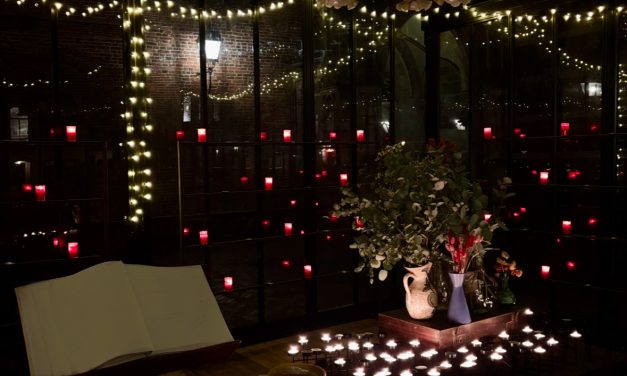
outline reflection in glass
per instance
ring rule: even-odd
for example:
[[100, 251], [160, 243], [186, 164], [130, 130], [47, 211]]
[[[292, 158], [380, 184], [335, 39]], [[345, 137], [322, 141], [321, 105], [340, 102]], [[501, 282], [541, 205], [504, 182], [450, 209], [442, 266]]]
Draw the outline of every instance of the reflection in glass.
[[469, 51], [471, 32], [470, 26], [456, 30], [440, 33], [440, 122], [439, 126], [441, 138], [454, 143], [464, 152], [468, 150], [469, 114], [469, 80], [470, 70]]
[[559, 72], [559, 102], [561, 107], [558, 133], [562, 136], [596, 133], [601, 130], [602, 91], [602, 72], [603, 50], [602, 29], [603, 19], [598, 16], [584, 22], [579, 22], [573, 18], [560, 17], [558, 41], [560, 63]]

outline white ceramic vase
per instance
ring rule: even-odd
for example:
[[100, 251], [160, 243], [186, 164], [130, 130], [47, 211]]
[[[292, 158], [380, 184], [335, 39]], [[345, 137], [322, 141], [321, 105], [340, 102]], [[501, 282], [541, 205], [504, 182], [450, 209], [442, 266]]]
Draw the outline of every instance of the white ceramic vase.
[[[437, 296], [436, 292], [427, 286], [427, 275], [432, 265], [430, 262], [422, 266], [411, 268], [404, 268], [408, 271], [403, 278], [403, 283], [406, 293], [406, 306], [409, 316], [414, 319], [427, 319], [432, 317], [437, 303]], [[411, 278], [411, 284], [409, 282]]]

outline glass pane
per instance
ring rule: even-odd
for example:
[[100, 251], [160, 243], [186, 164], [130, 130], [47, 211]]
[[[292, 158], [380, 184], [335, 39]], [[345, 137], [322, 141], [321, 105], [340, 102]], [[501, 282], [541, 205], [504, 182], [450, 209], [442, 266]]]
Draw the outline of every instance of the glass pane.
[[473, 173], [491, 181], [507, 175], [507, 160], [508, 102], [508, 81], [509, 75], [508, 52], [508, 34], [503, 31], [507, 29], [507, 21], [504, 17], [501, 21], [493, 21], [476, 25], [473, 29], [473, 64], [472, 72], [474, 85], [473, 90], [473, 127], [471, 137], [474, 147], [472, 151]]
[[619, 62], [618, 71], [618, 98], [617, 117], [618, 115], [617, 124], [617, 132], [627, 132], [627, 33], [624, 31], [627, 30], [627, 13], [622, 12], [618, 17], [618, 41], [619, 51], [618, 64]]
[[601, 124], [602, 96], [602, 79], [603, 45], [602, 32], [603, 20], [596, 16], [585, 22], [579, 22], [574, 16], [567, 19], [560, 16], [558, 27], [559, 32], [558, 43], [560, 57], [559, 78], [559, 102], [560, 106], [559, 127], [559, 134], [563, 136], [596, 133], [600, 131], [602, 126], [610, 126]]
[[421, 149], [425, 144], [425, 103], [426, 59], [424, 35], [420, 16], [415, 15], [407, 19], [396, 32], [395, 49], [396, 68], [395, 88], [396, 112], [395, 116], [396, 132], [396, 138], [398, 142], [405, 141], [408, 148], [415, 149]]
[[513, 137], [540, 136], [554, 135], [553, 126], [553, 86], [552, 55], [551, 41], [553, 28], [550, 19], [532, 15], [533, 19], [521, 16], [515, 18], [513, 58], [514, 64], [514, 80], [513, 93], [514, 97], [513, 110]]
[[554, 145], [553, 141], [545, 140], [523, 139], [512, 144], [512, 180], [518, 184], [549, 184], [554, 182], [556, 172], [552, 171], [553, 151]]
[[441, 138], [457, 145], [461, 151], [468, 151], [469, 104], [469, 87], [470, 65], [469, 54], [471, 31], [470, 26], [452, 31], [448, 31], [440, 34], [440, 122], [439, 126]]

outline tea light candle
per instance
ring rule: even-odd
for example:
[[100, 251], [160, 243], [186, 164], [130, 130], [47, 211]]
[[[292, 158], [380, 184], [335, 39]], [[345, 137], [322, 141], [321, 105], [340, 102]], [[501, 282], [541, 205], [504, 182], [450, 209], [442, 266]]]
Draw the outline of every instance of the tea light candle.
[[240, 181], [242, 185], [243, 186], [247, 186], [249, 179], [247, 176], [242, 176], [240, 179]]
[[399, 353], [397, 356], [398, 359], [404, 361], [412, 358], [416, 355], [411, 351], [406, 351]]
[[22, 191], [26, 193], [28, 193], [32, 192], [33, 188], [34, 187], [30, 184], [23, 184], [22, 187]]
[[292, 235], [292, 231], [293, 227], [292, 223], [284, 223], [284, 232], [285, 236], [290, 236]]
[[340, 185], [343, 186], [347, 186], [348, 184], [348, 174], [346, 173], [341, 173], [339, 176], [340, 181]]
[[375, 346], [374, 345], [373, 343], [368, 341], [369, 342], [365, 342], [362, 346], [364, 349], [369, 350], [373, 350], [371, 349]]
[[498, 337], [505, 340], [509, 339], [509, 336], [506, 331], [503, 331], [499, 333]]
[[180, 131], [176, 131], [176, 140], [178, 141], [182, 141], [184, 138], [184, 131], [178, 130]]
[[439, 367], [443, 369], [448, 369], [452, 368], [452, 364], [447, 360], [444, 360], [444, 361], [440, 363]]
[[329, 132], [329, 139], [331, 140], [335, 140], [337, 136], [336, 132]]
[[534, 345], [533, 342], [532, 342], [528, 340], [524, 340], [526, 341], [522, 342], [522, 346], [527, 347], [525, 348], [529, 348], [533, 346]]
[[541, 346], [536, 346], [538, 347], [534, 348], [534, 352], [538, 353], [539, 354], [543, 354], [547, 351]]
[[484, 221], [488, 222], [491, 219], [492, 215], [488, 213], [487, 213], [485, 214], [484, 215]]
[[66, 125], [66, 140], [69, 142], [76, 142], [77, 131], [77, 127], [72, 125], [68, 125], [67, 127]]
[[229, 276], [225, 276], [227, 277], [224, 277], [223, 286], [224, 284], [224, 291], [228, 292], [232, 291], [233, 287], [233, 277]]
[[321, 336], [321, 340], [326, 343], [329, 343], [331, 341], [331, 337], [329, 333], [323, 333]]
[[79, 249], [78, 242], [69, 242], [68, 245], [68, 256], [71, 258], [77, 258], [78, 256]]
[[529, 333], [533, 332], [533, 328], [532, 330], [528, 325], [526, 326], [522, 329], [523, 332], [528, 334]]
[[400, 376], [411, 376], [413, 375], [411, 371], [412, 370], [403, 370], [400, 374]]
[[456, 350], [460, 353], [468, 353], [469, 351], [467, 347], [463, 346], [459, 348]]
[[543, 279], [547, 279], [549, 278], [550, 270], [550, 266], [546, 265], [542, 265], [541, 268], [541, 276]]
[[296, 207], [297, 203], [297, 200], [290, 200], [290, 206], [292, 207]]
[[312, 277], [312, 266], [310, 265], [304, 265], [304, 278], [309, 279], [313, 278]]
[[490, 127], [486, 127], [484, 128], [483, 129], [483, 135], [485, 140], [492, 140], [493, 138], [492, 132], [492, 128]]
[[272, 190], [273, 186], [273, 178], [271, 177], [265, 177], [265, 181], [264, 179], [265, 185], [265, 190]]
[[339, 367], [343, 367], [346, 363], [346, 360], [343, 358], [337, 358], [334, 362], [335, 364], [341, 366]]
[[356, 368], [354, 372], [353, 373], [354, 376], [366, 376], [365, 372], [363, 367], [359, 367], [361, 368]]
[[365, 139], [365, 135], [364, 130], [362, 130], [358, 129], [356, 132], [356, 141], [359, 142], [363, 142]]
[[560, 132], [561, 136], [568, 136], [570, 125], [570, 124], [566, 122], [562, 122], [560, 125]]
[[392, 339], [387, 341], [386, 344], [387, 347], [393, 350], [394, 349], [397, 347], [397, 343], [396, 341]]
[[281, 265], [285, 268], [289, 268], [291, 264], [289, 260], [282, 260]]
[[539, 175], [539, 178], [540, 184], [548, 184], [549, 178], [549, 171], [541, 171]]
[[206, 142], [206, 129], [202, 128], [198, 128], [200, 129], [197, 129], [197, 142], [202, 143]]
[[494, 352], [490, 355], [490, 359], [493, 361], [496, 361], [504, 359], [503, 358], [503, 356], [496, 352]]
[[207, 245], [208, 243], [208, 231], [206, 230], [202, 230], [200, 231], [199, 232], [199, 236], [200, 244], [203, 245]]
[[473, 347], [478, 347], [482, 345], [482, 342], [480, 340], [476, 339], [471, 342], [471, 343]]
[[593, 227], [597, 225], [598, 221], [596, 218], [592, 217], [590, 217], [587, 222], [589, 226]]
[[418, 339], [414, 339], [409, 342], [409, 345], [413, 348], [419, 347], [420, 345], [420, 341]]
[[355, 352], [359, 351], [360, 347], [358, 343], [354, 341], [352, 341], [348, 343], [348, 349]]
[[495, 350], [496, 353], [502, 354], [507, 352], [508, 351], [501, 346], [498, 346]]
[[567, 269], [572, 271], [576, 269], [576, 263], [573, 261], [567, 261], [566, 264]]
[[562, 223], [562, 232], [565, 234], [570, 234], [572, 229], [572, 222], [569, 220], [563, 220]]
[[299, 352], [298, 346], [294, 345], [290, 345], [290, 348], [288, 350], [288, 354], [292, 356], [294, 356], [298, 354]]
[[559, 341], [556, 340], [552, 337], [550, 337], [547, 341], [547, 345], [551, 347], [556, 345], [559, 344]]
[[524, 310], [524, 314], [527, 315], [533, 315], [534, 312], [531, 309], [527, 308]]
[[185, 235], [185, 237], [189, 236], [190, 232], [191, 232], [190, 228], [186, 227], [184, 227], [182, 231], [184, 237]]
[[426, 351], [425, 351], [421, 353], [421, 357], [423, 357], [427, 359], [429, 359], [434, 356], [438, 354], [438, 353], [435, 349], [431, 349]]
[[370, 353], [366, 354], [365, 358], [368, 362], [372, 362], [377, 360], [378, 359], [373, 353]]
[[305, 336], [299, 336], [298, 343], [302, 346], [308, 343], [308, 338]]
[[475, 366], [477, 364], [473, 361], [471, 361], [467, 360], [460, 364], [460, 367], [465, 368], [471, 368]]
[[440, 374], [440, 373], [437, 368], [431, 368], [427, 373], [427, 375], [432, 376], [439, 376]]
[[59, 239], [57, 238], [53, 238], [53, 247], [57, 248], [58, 246], [59, 248]]
[[468, 354], [470, 355], [467, 355], [465, 359], [468, 361], [473, 361], [473, 362], [477, 360], [477, 356], [473, 354]]
[[284, 129], [283, 132], [283, 138], [284, 142], [291, 142], [291, 130], [289, 129]]
[[574, 331], [570, 333], [570, 337], [573, 338], [577, 338], [577, 339], [582, 337], [582, 335], [576, 330], [574, 330]]
[[45, 201], [46, 199], [46, 186], [44, 185], [36, 185], [35, 188], [36, 200], [39, 201]]
[[535, 332], [534, 337], [537, 339], [535, 340], [539, 340], [542, 339], [546, 337], [547, 336], [540, 332], [536, 333]]

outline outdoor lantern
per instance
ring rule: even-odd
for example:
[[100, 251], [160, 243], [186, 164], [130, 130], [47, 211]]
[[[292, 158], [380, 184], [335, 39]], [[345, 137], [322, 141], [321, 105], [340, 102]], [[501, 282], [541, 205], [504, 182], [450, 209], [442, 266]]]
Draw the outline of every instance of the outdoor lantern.
[[205, 51], [207, 60], [214, 64], [218, 61], [222, 42], [220, 32], [217, 30], [211, 30], [206, 34], [205, 45]]

